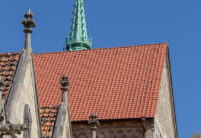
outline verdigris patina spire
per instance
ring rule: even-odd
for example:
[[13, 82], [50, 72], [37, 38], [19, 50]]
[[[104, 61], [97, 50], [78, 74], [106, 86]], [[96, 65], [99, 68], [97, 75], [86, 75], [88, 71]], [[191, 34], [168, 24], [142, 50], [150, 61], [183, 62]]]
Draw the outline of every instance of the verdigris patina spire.
[[66, 49], [70, 51], [83, 50], [91, 49], [92, 47], [91, 39], [90, 41], [88, 37], [86, 22], [85, 13], [85, 12], [83, 0], [76, 0], [76, 2], [74, 6], [74, 9], [72, 23], [71, 32], [69, 36], [67, 37], [66, 42]]

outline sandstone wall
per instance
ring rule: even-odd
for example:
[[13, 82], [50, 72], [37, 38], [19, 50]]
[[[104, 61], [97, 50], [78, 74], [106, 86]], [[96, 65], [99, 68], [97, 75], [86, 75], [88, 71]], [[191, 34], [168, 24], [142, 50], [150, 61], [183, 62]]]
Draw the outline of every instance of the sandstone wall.
[[[118, 121], [112, 122], [113, 121], [109, 122], [100, 122], [100, 126], [97, 131], [97, 134], [98, 138], [143, 138], [143, 131], [144, 131], [142, 126], [142, 122], [140, 121]], [[83, 124], [72, 124], [73, 132], [73, 138], [91, 138], [91, 132], [90, 125], [87, 123]]]
[[171, 80], [169, 69], [169, 64], [168, 57], [166, 57], [162, 75], [162, 79], [161, 81], [159, 95], [156, 111], [154, 122], [155, 136], [155, 138], [177, 138], [177, 134], [175, 117], [174, 108], [173, 94], [172, 92], [171, 83], [170, 78]]

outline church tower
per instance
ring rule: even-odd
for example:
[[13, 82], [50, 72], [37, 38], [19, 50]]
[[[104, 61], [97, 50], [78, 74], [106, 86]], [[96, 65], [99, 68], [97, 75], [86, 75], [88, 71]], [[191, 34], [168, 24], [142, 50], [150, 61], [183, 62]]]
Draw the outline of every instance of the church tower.
[[66, 42], [66, 49], [70, 51], [85, 50], [90, 49], [92, 48], [92, 44], [91, 40], [89, 40], [88, 36], [86, 23], [85, 12], [83, 0], [76, 0], [76, 2], [74, 6], [74, 9], [72, 23], [71, 32], [69, 36], [69, 38], [67, 35]]

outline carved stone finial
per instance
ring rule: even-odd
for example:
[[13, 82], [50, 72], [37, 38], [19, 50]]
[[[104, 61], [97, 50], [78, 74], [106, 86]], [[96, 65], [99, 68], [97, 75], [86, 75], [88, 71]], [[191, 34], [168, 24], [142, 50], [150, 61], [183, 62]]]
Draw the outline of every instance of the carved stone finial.
[[93, 115], [89, 116], [89, 120], [88, 123], [91, 124], [92, 136], [92, 138], [96, 138], [96, 134], [97, 126], [98, 128], [100, 124], [99, 123], [98, 118], [97, 120], [98, 116], [93, 113], [91, 114]]
[[34, 14], [30, 12], [32, 11], [29, 9], [28, 12], [23, 16], [27, 19], [24, 19], [21, 21], [25, 28], [24, 31], [26, 36], [25, 41], [25, 49], [26, 49], [30, 52], [28, 53], [32, 52], [31, 47], [31, 33], [33, 32], [32, 28], [37, 26], [36, 25], [36, 24], [34, 20], [33, 19]]
[[69, 84], [68, 77], [65, 75], [63, 75], [61, 79], [60, 83], [62, 86], [61, 90], [63, 91], [67, 91], [68, 89]]
[[34, 20], [33, 19], [34, 14], [30, 12], [32, 11], [29, 9], [28, 12], [23, 16], [27, 19], [23, 19], [22, 21], [22, 25], [23, 24], [25, 28], [24, 31], [26, 33], [32, 33], [33, 32], [32, 28], [37, 26], [36, 25], [36, 24]]
[[89, 123], [91, 124], [97, 124], [98, 122], [97, 118], [99, 117], [95, 114], [93, 112], [91, 116], [89, 116], [90, 121], [89, 119]]
[[69, 84], [68, 77], [65, 75], [63, 75], [60, 81], [60, 83], [62, 87], [61, 89], [63, 93], [62, 98], [62, 102], [67, 102], [67, 93]]

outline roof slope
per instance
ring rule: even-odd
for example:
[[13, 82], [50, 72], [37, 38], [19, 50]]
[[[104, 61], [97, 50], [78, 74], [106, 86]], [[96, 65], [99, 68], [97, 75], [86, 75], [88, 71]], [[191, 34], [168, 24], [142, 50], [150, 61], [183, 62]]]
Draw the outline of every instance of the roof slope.
[[42, 135], [45, 136], [53, 136], [54, 127], [56, 122], [57, 115], [58, 109], [56, 108], [44, 107], [46, 108], [40, 108], [40, 112], [41, 124]]
[[6, 102], [9, 94], [9, 92], [13, 82], [14, 76], [16, 72], [17, 67], [20, 55], [20, 53], [6, 53], [4, 54], [0, 54], [0, 75], [1, 79], [3, 79], [6, 85], [4, 88], [5, 91], [2, 94], [3, 97]]
[[65, 74], [69, 75], [70, 85], [68, 94], [68, 98], [70, 105], [71, 121], [81, 121], [88, 120], [89, 115], [92, 113], [96, 113], [99, 117], [99, 119], [107, 120], [108, 119], [131, 119], [143, 117], [154, 117], [162, 72], [165, 57], [167, 49], [167, 43], [159, 44], [112, 48], [77, 51], [68, 52], [48, 53], [34, 55], [34, 61], [36, 74], [36, 78], [40, 107], [57, 107], [60, 103], [62, 94], [59, 81], [62, 75]]

